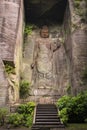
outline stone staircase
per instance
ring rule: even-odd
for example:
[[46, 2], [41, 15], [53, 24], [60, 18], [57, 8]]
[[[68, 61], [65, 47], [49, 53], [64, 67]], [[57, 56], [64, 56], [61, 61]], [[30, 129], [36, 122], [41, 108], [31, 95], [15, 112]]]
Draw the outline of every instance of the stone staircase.
[[36, 113], [33, 124], [32, 129], [33, 130], [46, 129], [49, 130], [47, 129], [60, 128], [64, 128], [63, 122], [62, 124], [58, 115], [58, 111], [56, 105], [52, 104], [38, 104], [36, 108], [35, 114]]

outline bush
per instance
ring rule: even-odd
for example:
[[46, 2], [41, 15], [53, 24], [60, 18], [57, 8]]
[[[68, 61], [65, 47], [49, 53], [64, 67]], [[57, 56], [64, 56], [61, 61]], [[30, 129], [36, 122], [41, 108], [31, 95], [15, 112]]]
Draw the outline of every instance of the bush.
[[23, 115], [23, 117], [22, 124], [27, 127], [31, 127], [33, 122], [33, 116], [34, 112], [35, 104], [34, 102], [29, 102], [26, 104], [22, 104], [18, 107], [17, 111], [18, 113]]
[[33, 102], [29, 102], [26, 104], [22, 104], [18, 107], [17, 112], [20, 114], [24, 114], [22, 113], [26, 114], [30, 114], [34, 111], [35, 105], [35, 103]]
[[59, 115], [61, 119], [61, 120], [66, 126], [68, 119], [67, 108], [63, 108], [59, 113]]
[[59, 109], [60, 110], [61, 110], [66, 107], [67, 107], [67, 103], [70, 103], [71, 97], [66, 95], [64, 96], [58, 100], [57, 105]]
[[0, 125], [4, 125], [6, 116], [8, 113], [8, 109], [6, 108], [0, 108]]
[[35, 103], [33, 102], [27, 102], [29, 103], [19, 105], [19, 106], [16, 111], [16, 113], [10, 113], [8, 116], [8, 110], [5, 108], [0, 108], [0, 125], [4, 125], [4, 123], [10, 124], [10, 125], [14, 127], [22, 125], [22, 126], [31, 127], [33, 122], [33, 117], [34, 113]]
[[81, 123], [79, 122], [84, 122], [85, 120], [86, 118], [87, 120], [87, 92], [83, 92], [85, 93], [81, 93], [74, 97], [68, 96], [64, 96], [58, 100], [57, 105], [59, 108], [59, 112], [60, 110], [59, 114], [61, 119], [64, 123], [71, 122], [76, 122], [74, 123], [78, 122]]
[[33, 112], [35, 107], [35, 103], [34, 102], [31, 102], [27, 103], [27, 109], [26, 107], [28, 114], [32, 114], [32, 112]]
[[24, 99], [28, 97], [30, 92], [30, 83], [28, 81], [22, 80], [20, 84], [20, 98], [23, 98]]
[[14, 126], [14, 127], [19, 126], [22, 124], [23, 116], [22, 114], [17, 113], [13, 113], [9, 115], [8, 118], [8, 124], [10, 124]]
[[25, 122], [24, 126], [29, 127], [31, 127], [33, 122], [33, 113], [31, 114], [26, 114], [24, 120], [25, 118]]

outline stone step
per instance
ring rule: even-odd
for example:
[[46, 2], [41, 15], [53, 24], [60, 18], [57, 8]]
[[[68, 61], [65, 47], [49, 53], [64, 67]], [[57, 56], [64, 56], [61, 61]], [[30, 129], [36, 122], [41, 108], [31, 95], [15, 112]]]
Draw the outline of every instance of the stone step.
[[57, 122], [55, 121], [59, 122], [61, 120], [59, 119], [51, 119], [47, 118], [43, 119], [44, 118], [38, 119], [36, 118], [35, 122], [39, 122], [37, 121], [43, 122], [47, 122], [49, 119], [49, 122]]
[[58, 115], [58, 111], [56, 105], [50, 104], [38, 104], [36, 108], [36, 113], [35, 122], [32, 127], [32, 130], [39, 130], [43, 128], [43, 129], [46, 128], [64, 128], [64, 125], [62, 124]]
[[57, 114], [57, 111], [37, 111], [36, 114]]
[[38, 121], [36, 122], [35, 120], [35, 124], [38, 125], [48, 125], [46, 124], [51, 125], [49, 124], [54, 125], [58, 125], [62, 123], [57, 121], [55, 122], [51, 121], [45, 122]]
[[40, 107], [45, 108], [43, 107], [47, 108], [47, 107], [51, 108], [55, 108], [57, 107], [53, 104], [38, 104], [37, 107], [42, 108]]
[[56, 106], [55, 104], [37, 104], [38, 107], [51, 107], [49, 106], [53, 107], [57, 107]]
[[37, 109], [37, 112], [53, 112], [51, 111], [59, 112], [55, 109], [44, 109], [40, 110], [42, 109]]
[[53, 109], [49, 108], [37, 108], [37, 111], [57, 111], [57, 109], [55, 108], [51, 108]]
[[37, 112], [36, 116], [57, 116], [57, 114], [55, 113], [49, 113], [43, 114], [45, 113], [40, 113], [38, 114]]
[[36, 119], [61, 119], [57, 116], [36, 116]]
[[46, 107], [56, 108], [56, 106], [52, 105], [48, 104], [50, 105], [46, 104], [48, 105], [44, 104], [46, 105], [41, 104], [36, 106], [40, 108], [42, 107], [45, 108], [43, 107], [48, 108]]
[[37, 125], [35, 124], [31, 127], [34, 128], [44, 128], [42, 127], [47, 128], [64, 128], [66, 127], [62, 124], [56, 125], [50, 125], [52, 124], [48, 125], [43, 125], [45, 126], [41, 125]]
[[41, 128], [36, 127], [32, 128], [32, 130], [50, 130], [50, 128]]
[[41, 110], [46, 109], [52, 110], [53, 109], [57, 109], [54, 107], [50, 108], [52, 107], [38, 107], [36, 108], [40, 110], [41, 108]]

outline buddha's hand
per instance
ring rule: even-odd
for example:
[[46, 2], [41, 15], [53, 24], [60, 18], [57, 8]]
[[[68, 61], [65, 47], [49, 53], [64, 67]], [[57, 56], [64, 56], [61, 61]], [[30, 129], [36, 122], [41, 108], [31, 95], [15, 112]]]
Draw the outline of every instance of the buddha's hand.
[[35, 63], [32, 63], [31, 65], [31, 69], [34, 69]]

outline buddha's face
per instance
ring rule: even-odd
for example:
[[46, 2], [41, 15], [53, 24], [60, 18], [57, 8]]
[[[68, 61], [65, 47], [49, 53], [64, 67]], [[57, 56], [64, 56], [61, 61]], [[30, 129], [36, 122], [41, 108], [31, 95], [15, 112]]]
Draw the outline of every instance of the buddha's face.
[[44, 38], [48, 38], [49, 36], [49, 31], [47, 26], [43, 26], [40, 32], [41, 37]]

